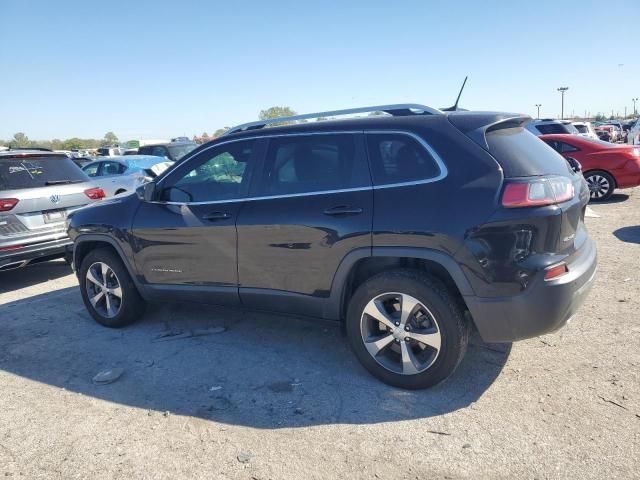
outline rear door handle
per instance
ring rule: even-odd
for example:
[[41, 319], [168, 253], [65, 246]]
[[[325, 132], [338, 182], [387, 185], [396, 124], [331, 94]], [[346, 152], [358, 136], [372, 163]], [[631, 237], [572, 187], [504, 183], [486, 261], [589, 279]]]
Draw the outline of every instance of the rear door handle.
[[203, 219], [211, 221], [216, 221], [223, 220], [231, 218], [230, 214], [225, 212], [215, 211], [217, 212], [212, 212], [203, 216]]
[[323, 214], [328, 215], [355, 215], [360, 214], [364, 211], [362, 208], [347, 206], [337, 206], [324, 210]]

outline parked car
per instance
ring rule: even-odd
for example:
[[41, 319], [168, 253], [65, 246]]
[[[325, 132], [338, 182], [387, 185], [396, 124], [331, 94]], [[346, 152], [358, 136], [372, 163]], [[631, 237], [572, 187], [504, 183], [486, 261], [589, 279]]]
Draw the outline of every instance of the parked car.
[[581, 164], [583, 173], [589, 187], [591, 200], [601, 201], [609, 199], [616, 188], [620, 189], [636, 187], [640, 185], [640, 148], [626, 145], [621, 145], [580, 137], [568, 135], [547, 135], [539, 137], [563, 156], [575, 158]]
[[142, 155], [150, 155], [164, 157], [173, 161], [178, 161], [184, 156], [199, 146], [196, 143], [191, 141], [185, 142], [173, 142], [161, 144], [139, 146], [138, 153]]
[[603, 125], [610, 125], [614, 127], [614, 131], [613, 140], [614, 142], [621, 141], [626, 141], [626, 131], [623, 125], [620, 121], [611, 120], [603, 123]]
[[546, 119], [541, 119], [539, 120], [532, 120], [526, 124], [526, 128], [532, 133], [537, 136], [545, 134], [558, 133], [575, 134], [576, 136], [580, 132], [572, 125], [571, 121], [566, 120]]
[[123, 155], [127, 156], [128, 155], [139, 155], [138, 148], [129, 148], [123, 152]]
[[588, 138], [599, 139], [593, 128], [590, 122], [572, 122], [572, 124], [577, 130], [579, 136], [583, 136]]
[[609, 127], [604, 128], [600, 126], [595, 126], [594, 130], [599, 140], [608, 142], [612, 142], [612, 137], [613, 129]]
[[139, 155], [129, 155], [131, 156], [111, 157], [106, 160], [97, 160], [82, 167], [82, 169], [95, 183], [103, 189], [107, 196], [117, 195], [126, 192], [132, 192], [140, 185], [151, 180], [167, 168], [173, 163], [168, 161], [163, 157]]
[[97, 149], [98, 156], [119, 156], [123, 153], [121, 148], [119, 147], [102, 147]]
[[634, 123], [630, 127], [627, 137], [627, 143], [633, 145], [640, 145], [640, 119], [636, 119]]
[[[584, 179], [559, 155], [523, 127], [530, 118], [519, 114], [446, 112], [415, 104], [370, 107], [268, 120], [242, 125], [191, 152], [173, 167], [132, 194], [78, 211], [71, 217], [69, 232], [75, 242], [74, 261], [84, 305], [96, 321], [108, 327], [121, 327], [139, 319], [147, 301], [188, 301], [231, 305], [343, 321], [351, 347], [366, 369], [384, 382], [404, 388], [422, 388], [436, 384], [451, 374], [464, 356], [472, 323], [486, 342], [507, 342], [539, 335], [561, 328], [577, 310], [591, 286], [596, 266], [596, 249], [583, 224], [583, 213], [590, 196]], [[266, 128], [269, 123], [379, 111], [391, 114]]]
[[66, 155], [34, 150], [15, 151], [9, 150], [0, 152], [0, 271], [22, 267], [28, 264], [62, 257], [71, 250], [72, 242], [67, 235], [65, 223], [67, 217], [70, 213], [87, 204], [104, 197], [104, 192], [90, 183], [89, 179]]

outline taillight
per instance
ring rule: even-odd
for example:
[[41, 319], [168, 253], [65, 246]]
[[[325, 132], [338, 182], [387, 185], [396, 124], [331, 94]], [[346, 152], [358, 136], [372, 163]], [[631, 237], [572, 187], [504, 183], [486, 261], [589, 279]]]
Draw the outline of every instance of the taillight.
[[18, 199], [12, 198], [8, 198], [4, 199], [0, 199], [0, 212], [4, 212], [12, 210], [19, 201]]
[[504, 189], [502, 197], [502, 205], [507, 208], [528, 207], [551, 205], [571, 200], [575, 195], [573, 184], [569, 178], [561, 177], [546, 177], [540, 178], [536, 177], [530, 179], [514, 181], [507, 183]]
[[546, 268], [544, 278], [545, 281], [552, 280], [560, 276], [565, 274], [569, 272], [567, 265], [563, 262]]
[[86, 196], [93, 200], [98, 200], [104, 198], [106, 196], [104, 191], [100, 188], [90, 188], [92, 189], [88, 189], [84, 192]]

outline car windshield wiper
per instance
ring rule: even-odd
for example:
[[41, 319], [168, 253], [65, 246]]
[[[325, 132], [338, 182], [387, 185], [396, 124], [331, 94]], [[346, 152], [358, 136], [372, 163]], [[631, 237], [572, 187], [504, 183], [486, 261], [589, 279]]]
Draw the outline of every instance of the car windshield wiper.
[[45, 185], [56, 185], [67, 184], [80, 183], [84, 181], [82, 180], [49, 180], [45, 182]]

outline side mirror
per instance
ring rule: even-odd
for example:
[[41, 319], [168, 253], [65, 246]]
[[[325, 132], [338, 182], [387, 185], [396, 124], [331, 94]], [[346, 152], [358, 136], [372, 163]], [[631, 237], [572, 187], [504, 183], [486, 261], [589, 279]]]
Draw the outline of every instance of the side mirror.
[[151, 181], [140, 186], [136, 189], [136, 193], [139, 199], [146, 202], [150, 202], [154, 199], [155, 187], [155, 182]]
[[582, 169], [581, 165], [575, 158], [571, 157], [566, 157], [566, 159], [572, 169], [575, 173], [580, 173]]

